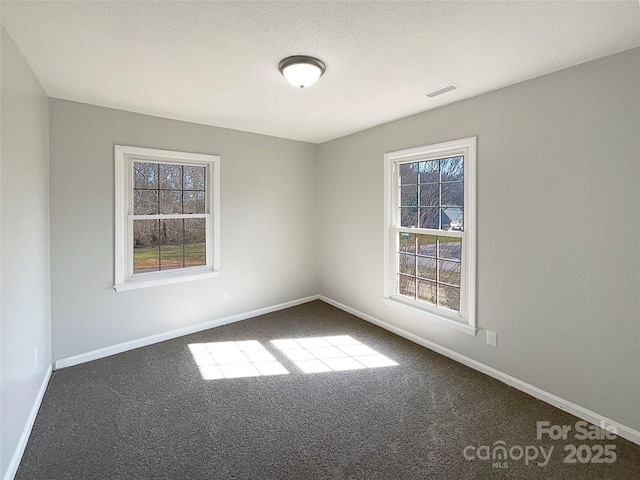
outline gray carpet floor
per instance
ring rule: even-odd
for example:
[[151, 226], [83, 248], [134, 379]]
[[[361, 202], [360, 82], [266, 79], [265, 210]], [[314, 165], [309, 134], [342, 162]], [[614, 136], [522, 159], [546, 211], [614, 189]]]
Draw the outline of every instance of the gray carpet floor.
[[[621, 438], [606, 441], [536, 440], [536, 421], [546, 420], [555, 425], [575, 425], [577, 418], [484, 375], [317, 300], [310, 303], [54, 372], [16, 477], [20, 480], [53, 479], [398, 479], [640, 479], [640, 447]], [[395, 366], [306, 374], [270, 340], [347, 335], [395, 362]], [[189, 343], [257, 340], [290, 374], [204, 380], [190, 350]], [[508, 447], [537, 448], [539, 458], [526, 465], [517, 448], [498, 469], [493, 460], [465, 459], [465, 447], [493, 446], [501, 440]], [[569, 444], [581, 445], [611, 444], [617, 457], [614, 463], [563, 463]], [[540, 449], [554, 448], [547, 464], [539, 467]]]

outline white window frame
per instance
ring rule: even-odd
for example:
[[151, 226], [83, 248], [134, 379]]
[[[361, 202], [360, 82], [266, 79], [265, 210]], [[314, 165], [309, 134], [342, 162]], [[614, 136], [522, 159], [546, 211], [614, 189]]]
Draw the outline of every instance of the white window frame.
[[[219, 213], [220, 195], [220, 156], [190, 153], [119, 145], [115, 145], [115, 277], [114, 290], [121, 291], [157, 286], [219, 276], [220, 266], [220, 217]], [[205, 166], [205, 214], [191, 214], [190, 218], [204, 218], [206, 226], [206, 265], [133, 274], [133, 219], [155, 218], [159, 216], [133, 215], [133, 162], [163, 163], [201, 166]], [[183, 218], [183, 215], [161, 215], [162, 219]]]
[[[388, 153], [384, 155], [385, 172], [384, 293], [384, 301], [388, 305], [408, 311], [430, 320], [472, 335], [476, 335], [476, 153], [476, 136], [463, 139]], [[444, 231], [436, 229], [400, 227], [400, 211], [399, 164], [443, 158], [464, 155], [463, 191], [464, 231]], [[461, 259], [461, 277], [460, 312], [406, 297], [397, 293], [398, 254], [398, 239], [400, 231], [410, 231], [410, 233], [457, 237], [462, 238]]]

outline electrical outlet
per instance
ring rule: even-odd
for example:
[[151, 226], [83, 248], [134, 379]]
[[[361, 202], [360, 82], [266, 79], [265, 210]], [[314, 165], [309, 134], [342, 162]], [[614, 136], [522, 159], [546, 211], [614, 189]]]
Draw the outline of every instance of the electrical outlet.
[[497, 333], [492, 331], [490, 331], [486, 330], [486, 343], [494, 347], [497, 347]]
[[228, 302], [230, 300], [230, 296], [228, 292], [224, 292], [226, 293], [223, 293], [223, 302]]

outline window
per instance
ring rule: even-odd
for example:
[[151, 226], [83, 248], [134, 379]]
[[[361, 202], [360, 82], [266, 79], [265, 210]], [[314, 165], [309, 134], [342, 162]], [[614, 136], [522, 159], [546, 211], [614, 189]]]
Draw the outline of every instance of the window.
[[385, 296], [387, 303], [419, 312], [429, 319], [445, 324], [475, 335], [475, 184], [476, 138], [465, 139], [385, 154], [386, 200], [385, 217]]
[[220, 160], [217, 156], [168, 151], [115, 145], [116, 187], [115, 287], [117, 291], [165, 284], [216, 276], [219, 270], [219, 182]]

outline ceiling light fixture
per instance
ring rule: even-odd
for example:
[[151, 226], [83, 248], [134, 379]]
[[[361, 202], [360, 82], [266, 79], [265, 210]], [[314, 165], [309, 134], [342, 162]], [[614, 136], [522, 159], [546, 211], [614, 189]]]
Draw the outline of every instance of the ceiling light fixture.
[[322, 75], [326, 69], [326, 65], [320, 60], [314, 57], [298, 55], [287, 57], [279, 62], [278, 68], [288, 82], [297, 87], [304, 88], [313, 85]]

